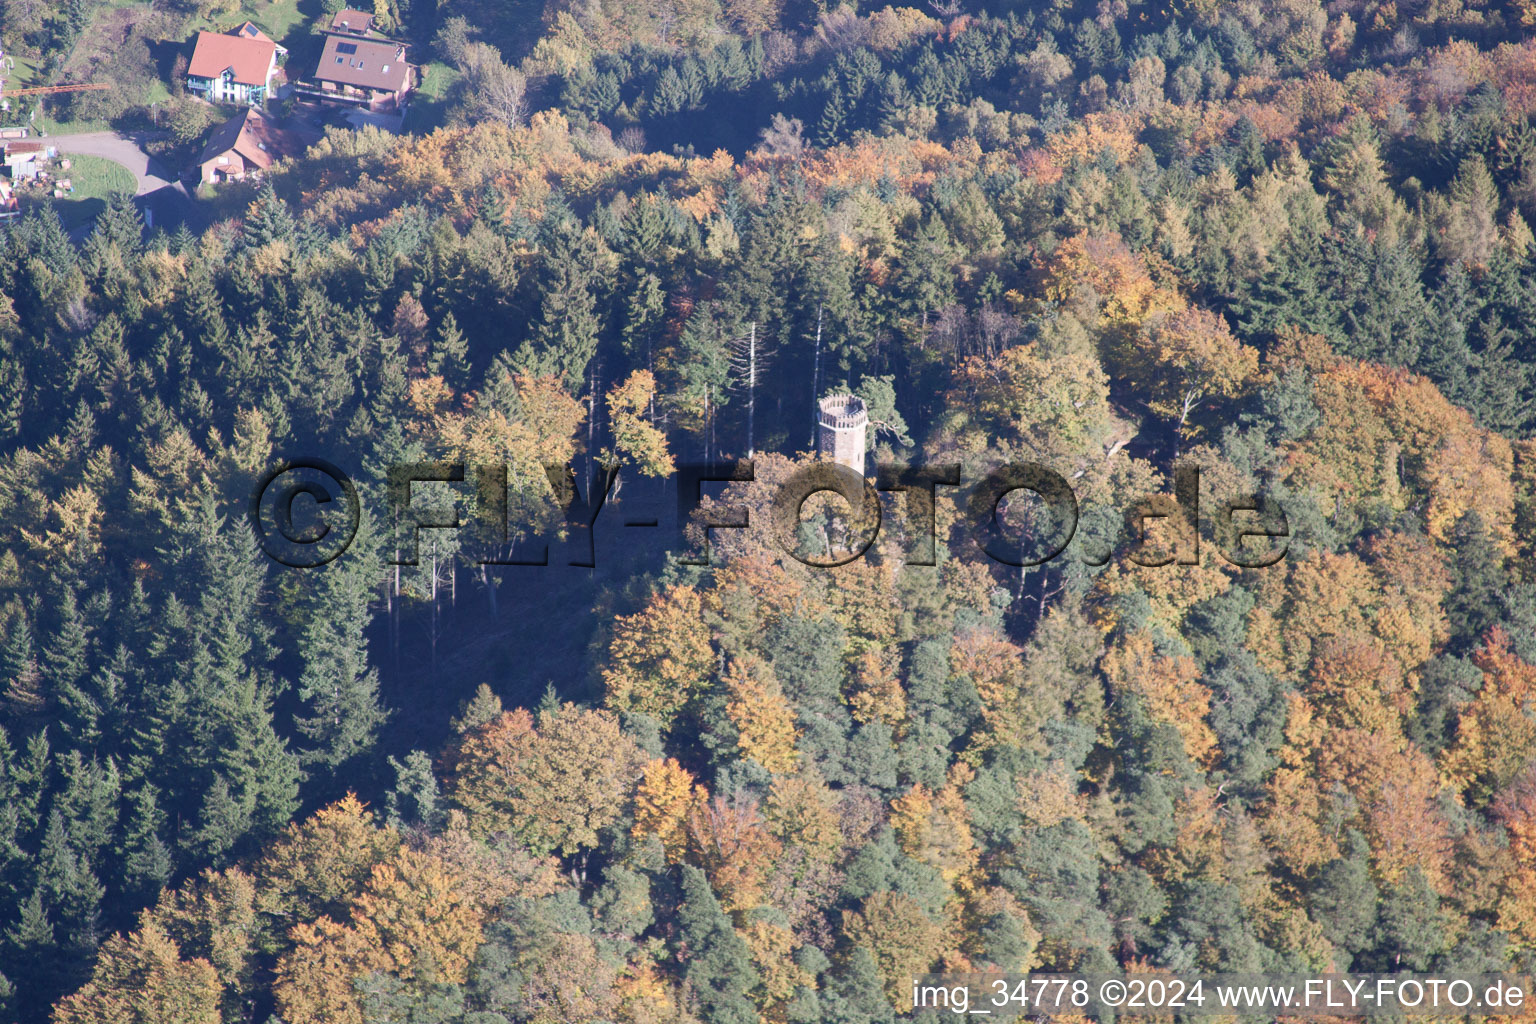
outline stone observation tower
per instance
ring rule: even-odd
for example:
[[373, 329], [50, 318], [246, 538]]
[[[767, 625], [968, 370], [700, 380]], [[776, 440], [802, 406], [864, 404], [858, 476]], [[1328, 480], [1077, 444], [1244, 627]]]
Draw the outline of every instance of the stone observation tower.
[[818, 452], [821, 458], [849, 467], [862, 477], [865, 473], [866, 434], [868, 423], [867, 409], [863, 400], [853, 395], [841, 394], [822, 398], [819, 403]]

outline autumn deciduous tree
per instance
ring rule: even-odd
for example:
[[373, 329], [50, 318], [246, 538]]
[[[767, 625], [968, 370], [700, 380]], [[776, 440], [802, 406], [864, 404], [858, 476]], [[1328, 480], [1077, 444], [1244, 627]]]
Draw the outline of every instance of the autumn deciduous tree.
[[773, 773], [787, 773], [793, 770], [799, 755], [795, 745], [798, 738], [794, 710], [785, 698], [770, 665], [752, 654], [731, 661], [724, 678], [727, 694], [726, 712], [737, 731], [737, 744], [743, 756], [751, 758]]
[[1498, 908], [1498, 925], [1520, 937], [1526, 947], [1536, 946], [1536, 778], [1529, 772], [1497, 798], [1492, 810], [1507, 832], [1510, 868], [1501, 881]]
[[686, 822], [689, 859], [704, 870], [728, 910], [743, 910], [756, 906], [761, 899], [763, 882], [782, 846], [767, 828], [754, 801], [744, 794], [739, 794], [730, 800], [718, 795], [707, 801], [700, 801], [691, 808]]
[[945, 785], [935, 793], [919, 782], [906, 794], [893, 800], [890, 821], [899, 838], [902, 848], [908, 855], [939, 870], [947, 882], [969, 885], [968, 875], [976, 868], [979, 858], [964, 798], [964, 787], [975, 778], [975, 771], [966, 762], [957, 762], [950, 767]]
[[957, 369], [946, 403], [947, 413], [943, 433], [962, 454], [1033, 460], [1068, 474], [1076, 472], [1083, 460], [1101, 456], [1114, 422], [1108, 400], [1108, 377], [1092, 352], [1061, 353], [1050, 357], [1034, 344], [1008, 348], [993, 358], [973, 356]]
[[1347, 635], [1322, 639], [1316, 646], [1314, 661], [1307, 675], [1306, 688], [1319, 710], [1337, 727], [1380, 731], [1394, 736], [1400, 734], [1402, 706], [1408, 695], [1403, 693], [1404, 677], [1402, 666], [1381, 648], [1381, 644], [1374, 638]]
[[282, 920], [311, 920], [322, 915], [341, 916], [376, 866], [398, 851], [401, 840], [397, 830], [379, 824], [356, 797], [349, 793], [345, 798], [321, 809], [304, 821], [291, 824], [258, 862], [255, 870], [260, 880], [258, 902], [263, 912]]
[[667, 476], [675, 471], [674, 459], [668, 450], [665, 434], [653, 425], [647, 417], [651, 414], [656, 391], [655, 377], [649, 370], [636, 370], [629, 377], [609, 391], [606, 400], [613, 439], [619, 455], [634, 464], [642, 474], [653, 477]]
[[312, 923], [297, 923], [289, 934], [294, 947], [278, 961], [273, 989], [283, 1019], [299, 1024], [361, 1024], [365, 1020], [355, 980], [371, 972], [383, 972], [410, 987], [440, 982], [460, 982], [481, 941], [484, 910], [472, 900], [462, 878], [437, 857], [403, 848], [393, 859], [375, 867], [365, 888], [357, 895], [346, 924], [324, 916]]
[[519, 708], [509, 712], [502, 712], [466, 732], [450, 759], [454, 772], [452, 795], [454, 800], [466, 810], [475, 829], [482, 834], [510, 829], [512, 823], [509, 803], [510, 791], [533, 729], [533, 719], [527, 710]]
[[355, 929], [325, 916], [315, 922], [295, 924], [289, 936], [294, 948], [277, 963], [273, 989], [278, 1009], [284, 1019], [299, 1024], [365, 1024], [354, 982], [360, 975], [383, 968], [387, 962], [381, 950], [368, 947]]
[[57, 1005], [52, 1019], [59, 1024], [219, 1024], [221, 992], [215, 969], [205, 960], [182, 961], [176, 944], [152, 921], [130, 936], [116, 935], [104, 945], [89, 983]]
[[1095, 235], [1080, 234], [1063, 242], [1042, 265], [1039, 272], [1045, 299], [1061, 302], [1080, 314], [1086, 323], [1105, 326], [1112, 334], [1139, 324], [1153, 314], [1181, 309], [1185, 304], [1180, 296], [1154, 279], [1148, 270], [1147, 263], [1133, 254], [1118, 235]]
[[436, 856], [403, 848], [395, 858], [374, 868], [369, 883], [357, 899], [353, 912], [354, 925], [365, 943], [384, 950], [394, 974], [407, 982], [419, 977], [424, 966], [431, 965], [427, 980], [456, 981], [462, 979], [480, 942], [483, 908], [474, 901], [464, 879]]
[[608, 711], [584, 709], [569, 703], [540, 714], [536, 729], [525, 709], [508, 712], [465, 737], [458, 754], [454, 796], [470, 812], [473, 827], [483, 833], [506, 828], [537, 854], [557, 852], [567, 857], [598, 844], [598, 830], [617, 820], [640, 778], [644, 758], [634, 741], [621, 731], [617, 717]]
[[1022, 654], [1018, 647], [991, 630], [974, 628], [962, 632], [956, 636], [950, 652], [950, 660], [956, 674], [968, 678], [980, 698], [986, 726], [973, 741], [978, 748], [1007, 744], [1023, 745], [1027, 722]]
[[257, 880], [237, 867], [218, 872], [205, 871], [201, 877], [177, 890], [164, 892], [155, 907], [141, 916], [141, 931], [150, 927], [159, 928], [180, 947], [184, 959], [206, 961], [214, 967], [227, 1008], [237, 1004], [253, 990], [262, 948], [270, 944], [271, 933], [259, 910]]
[[1234, 397], [1258, 372], [1258, 355], [1256, 350], [1237, 341], [1220, 315], [1198, 307], [1191, 308], [1151, 318], [1145, 333], [1145, 346], [1140, 350], [1145, 358], [1154, 411], [1176, 419], [1179, 430], [1184, 431], [1190, 414], [1202, 400], [1217, 396]]
[[764, 812], [769, 830], [786, 843], [803, 850], [813, 859], [830, 861], [841, 847], [842, 841], [834, 795], [823, 780], [811, 769], [803, 768], [799, 774], [774, 778]]
[[1216, 740], [1208, 722], [1210, 711], [1210, 692], [1199, 680], [1198, 666], [1191, 657], [1158, 655], [1150, 638], [1145, 632], [1136, 632], [1110, 647], [1099, 666], [1117, 692], [1140, 695], [1146, 702], [1148, 711], [1154, 719], [1173, 725], [1178, 730], [1190, 758], [1197, 763], [1210, 764], [1216, 753]]
[[1482, 804], [1506, 787], [1529, 766], [1536, 737], [1536, 668], [1522, 660], [1512, 649], [1508, 634], [1498, 628], [1490, 632], [1484, 647], [1473, 659], [1484, 674], [1485, 683], [1459, 717], [1456, 742], [1444, 757], [1443, 768], [1458, 787], [1464, 789], [1473, 800]]
[[759, 978], [759, 985], [753, 996], [760, 1008], [772, 1013], [782, 1013], [782, 1005], [802, 986], [814, 986], [815, 978], [792, 958], [797, 939], [792, 930], [775, 920], [769, 912], [765, 911], [752, 919], [739, 933], [751, 952], [754, 965]]
[[855, 665], [852, 692], [849, 697], [850, 711], [856, 720], [862, 722], [880, 721], [899, 731], [906, 717], [907, 709], [906, 696], [890, 654], [879, 647], [870, 647], [861, 652]]
[[915, 900], [908, 896], [884, 890], [867, 897], [858, 911], [844, 911], [842, 929], [851, 944], [867, 948], [872, 953], [884, 979], [886, 995], [893, 1005], [901, 1006], [903, 998], [910, 1000], [910, 988], [913, 978], [928, 972], [946, 945], [946, 927], [931, 918]]
[[702, 788], [696, 785], [692, 775], [673, 758], [657, 759], [645, 763], [635, 799], [634, 822], [630, 833], [636, 838], [653, 836], [660, 840], [670, 861], [680, 859], [684, 851], [686, 842], [685, 824], [691, 808], [704, 797]]
[[702, 604], [698, 591], [679, 585], [655, 594], [643, 610], [618, 619], [609, 651], [609, 664], [603, 671], [607, 706], [615, 711], [645, 713], [669, 726], [716, 668], [708, 629], [701, 616]]

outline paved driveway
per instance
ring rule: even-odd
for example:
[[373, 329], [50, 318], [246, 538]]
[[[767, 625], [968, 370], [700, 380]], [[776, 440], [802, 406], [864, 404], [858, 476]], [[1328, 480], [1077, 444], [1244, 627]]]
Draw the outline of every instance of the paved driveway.
[[39, 141], [57, 148], [60, 153], [97, 156], [116, 162], [134, 174], [137, 184], [136, 194], [142, 196], [175, 183], [175, 174], [164, 168], [144, 151], [136, 139], [113, 132], [92, 132], [88, 133], [49, 136]]
[[169, 229], [177, 222], [187, 223], [195, 232], [205, 226], [206, 216], [193, 201], [173, 171], [168, 170], [143, 150], [140, 138], [113, 132], [93, 132], [50, 136], [40, 140], [57, 148], [60, 154], [89, 155], [108, 159], [124, 167], [134, 175], [139, 203], [151, 225]]

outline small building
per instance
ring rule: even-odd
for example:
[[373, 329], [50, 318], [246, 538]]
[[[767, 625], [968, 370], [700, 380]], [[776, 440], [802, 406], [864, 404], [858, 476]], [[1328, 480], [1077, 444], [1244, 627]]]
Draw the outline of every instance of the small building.
[[280, 44], [276, 43], [251, 21], [246, 21], [228, 34], [241, 38], [253, 39], [258, 41], [273, 42], [276, 54], [284, 57], [289, 51]]
[[405, 45], [391, 41], [343, 34], [328, 34], [314, 79], [319, 90], [318, 98], [363, 107], [371, 111], [394, 112], [401, 110], [414, 84], [414, 68], [405, 59]]
[[246, 21], [227, 34], [240, 38], [252, 39], [262, 41], [272, 42], [273, 40], [251, 21]]
[[347, 34], [366, 37], [372, 35], [374, 30], [374, 14], [348, 8], [337, 13], [333, 16], [329, 31], [332, 33]]
[[247, 23], [229, 34], [199, 32], [187, 76], [187, 88], [208, 101], [261, 106], [270, 92], [272, 80], [277, 71], [277, 45], [253, 25]]
[[213, 131], [198, 162], [202, 182], [213, 183], [242, 179], [251, 173], [266, 170], [279, 160], [296, 155], [302, 150], [303, 144], [295, 135], [276, 126], [256, 109], [247, 108]]
[[42, 142], [9, 140], [4, 145], [4, 165], [12, 181], [31, 180], [36, 179], [43, 164], [48, 158], [48, 148]]

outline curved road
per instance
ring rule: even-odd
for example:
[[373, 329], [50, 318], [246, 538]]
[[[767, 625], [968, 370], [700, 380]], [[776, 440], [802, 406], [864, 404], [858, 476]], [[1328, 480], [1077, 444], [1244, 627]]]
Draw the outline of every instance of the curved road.
[[141, 138], [113, 132], [89, 132], [85, 133], [47, 136], [38, 140], [56, 148], [60, 154], [88, 155], [104, 158], [122, 166], [134, 175], [139, 205], [151, 215], [155, 224], [169, 226], [172, 221], [186, 221], [196, 230], [203, 218], [173, 171], [169, 171], [142, 149]]
[[139, 140], [114, 132], [92, 132], [88, 133], [49, 136], [39, 141], [57, 148], [61, 154], [89, 155], [105, 158], [121, 165], [134, 174], [137, 184], [137, 195], [145, 195], [175, 183], [174, 173], [168, 172], [142, 149]]

